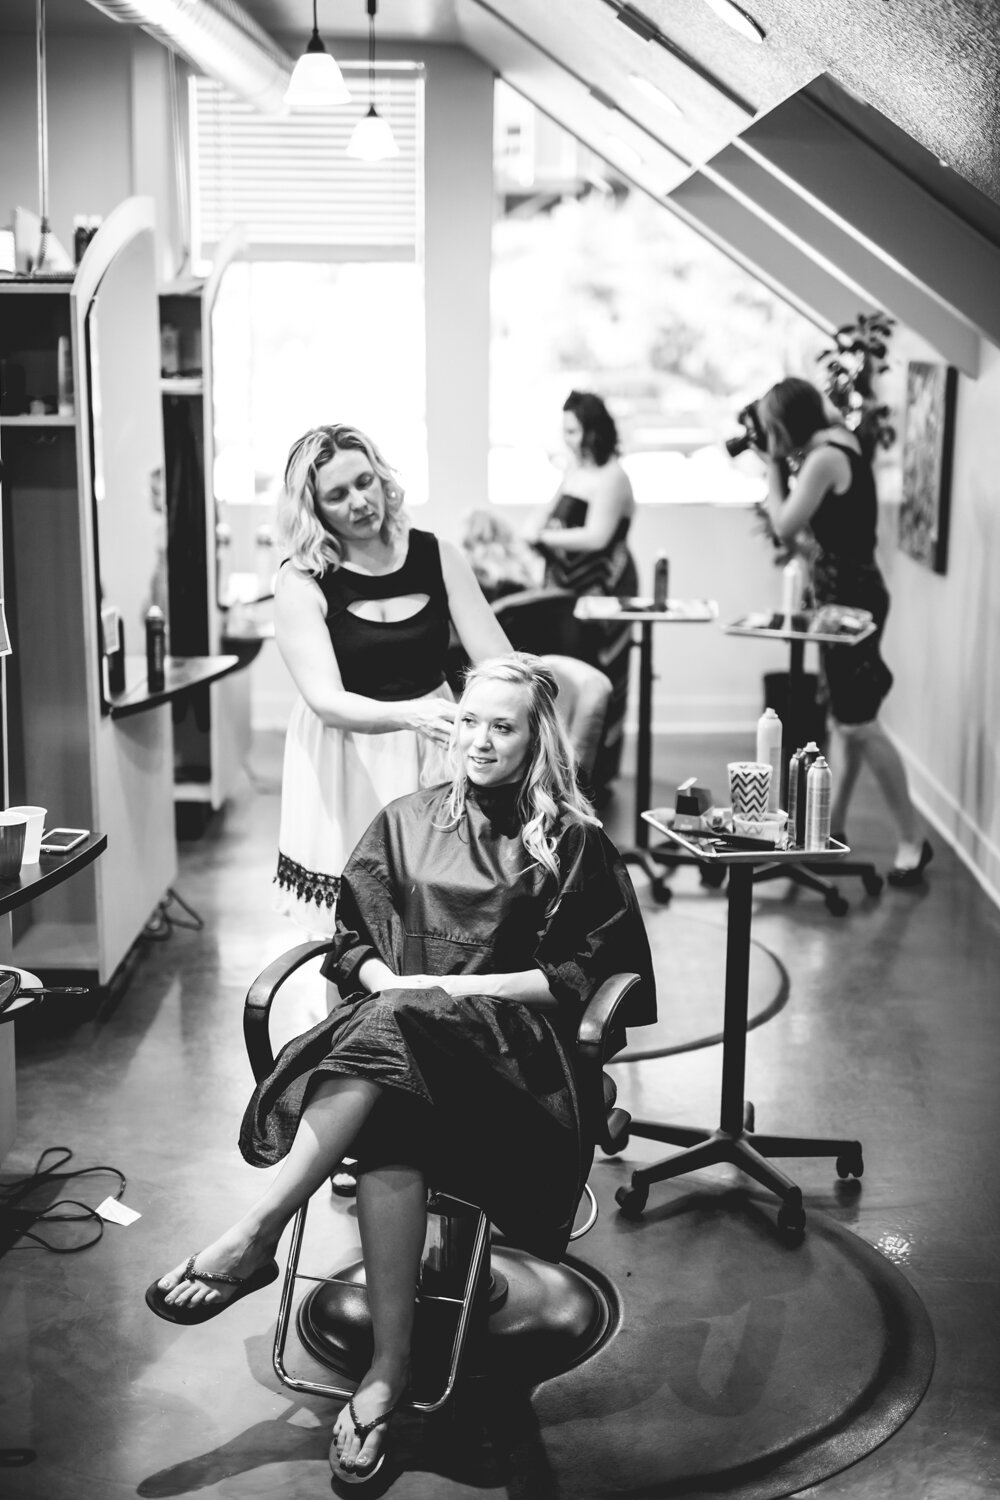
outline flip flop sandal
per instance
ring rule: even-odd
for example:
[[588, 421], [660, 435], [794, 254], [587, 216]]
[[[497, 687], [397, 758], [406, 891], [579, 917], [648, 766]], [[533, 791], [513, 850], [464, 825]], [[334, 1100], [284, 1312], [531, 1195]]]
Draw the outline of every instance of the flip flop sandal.
[[[387, 1445], [383, 1445], [382, 1450], [373, 1464], [349, 1470], [342, 1467], [335, 1441], [331, 1445], [329, 1457], [330, 1466], [334, 1476], [340, 1483], [352, 1485], [362, 1485], [372, 1480], [382, 1467], [387, 1455]], [[363, 1445], [371, 1433], [379, 1426], [387, 1422], [396, 1410], [399, 1403], [395, 1403], [371, 1422], [363, 1423], [358, 1419], [352, 1396], [348, 1401], [348, 1410], [355, 1434]]]
[[176, 1324], [193, 1325], [210, 1320], [242, 1298], [265, 1287], [277, 1279], [280, 1273], [276, 1260], [271, 1260], [246, 1278], [194, 1270], [196, 1256], [192, 1255], [186, 1263], [182, 1279], [192, 1279], [220, 1285], [233, 1286], [238, 1288], [231, 1297], [222, 1302], [202, 1303], [195, 1306], [167, 1304], [164, 1299], [169, 1293], [156, 1281], [147, 1288], [145, 1298], [148, 1307], [160, 1318]]

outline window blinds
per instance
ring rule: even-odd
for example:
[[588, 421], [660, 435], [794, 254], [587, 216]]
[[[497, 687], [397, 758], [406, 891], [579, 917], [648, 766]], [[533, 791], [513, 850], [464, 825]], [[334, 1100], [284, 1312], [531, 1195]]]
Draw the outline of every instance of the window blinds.
[[276, 118], [261, 114], [210, 79], [193, 77], [191, 105], [192, 227], [195, 255], [208, 259], [235, 223], [244, 225], [250, 258], [272, 260], [415, 260], [422, 230], [423, 80], [420, 69], [376, 73], [374, 101], [379, 113], [389, 121], [400, 156], [371, 164], [344, 155], [354, 126], [368, 109], [368, 68], [357, 74], [343, 67], [355, 99], [337, 109], [303, 111]]

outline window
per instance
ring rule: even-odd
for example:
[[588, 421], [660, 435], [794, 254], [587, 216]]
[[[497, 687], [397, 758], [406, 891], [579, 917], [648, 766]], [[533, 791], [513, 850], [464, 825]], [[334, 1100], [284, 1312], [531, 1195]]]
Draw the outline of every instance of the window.
[[275, 119], [262, 116], [207, 79], [195, 79], [192, 87], [193, 237], [200, 270], [207, 271], [213, 249], [237, 223], [245, 228], [250, 263], [241, 295], [226, 297], [227, 272], [213, 322], [216, 404], [216, 495], [226, 503], [275, 499], [289, 448], [305, 430], [320, 423], [346, 421], [370, 433], [400, 475], [410, 505], [426, 500], [426, 455], [423, 273], [422, 269], [423, 79], [418, 66], [399, 65], [376, 74], [375, 102], [401, 148], [398, 158], [370, 164], [343, 155], [354, 125], [367, 108], [367, 68], [360, 70], [356, 103], [335, 110], [303, 112]]

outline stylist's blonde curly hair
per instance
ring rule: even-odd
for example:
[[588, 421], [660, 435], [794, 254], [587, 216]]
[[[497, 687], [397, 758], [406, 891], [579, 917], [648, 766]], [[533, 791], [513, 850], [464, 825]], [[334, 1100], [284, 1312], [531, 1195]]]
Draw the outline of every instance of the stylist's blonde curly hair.
[[339, 538], [325, 526], [315, 510], [315, 473], [339, 451], [357, 451], [364, 454], [382, 484], [386, 505], [381, 537], [386, 543], [406, 531], [406, 519], [402, 512], [403, 491], [393, 471], [373, 441], [358, 429], [346, 424], [332, 424], [311, 429], [295, 442], [289, 452], [278, 510], [279, 533], [287, 557], [300, 572], [316, 576], [331, 568], [336, 569], [342, 561], [342, 548]]

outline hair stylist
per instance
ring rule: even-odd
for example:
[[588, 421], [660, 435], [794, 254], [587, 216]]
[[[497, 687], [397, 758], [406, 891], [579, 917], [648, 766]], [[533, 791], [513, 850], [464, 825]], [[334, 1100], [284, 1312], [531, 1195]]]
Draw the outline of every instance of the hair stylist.
[[[757, 405], [766, 445], [769, 517], [778, 540], [788, 541], [808, 525], [818, 549], [811, 563], [813, 594], [817, 605], [832, 604], [869, 610], [877, 627], [873, 634], [855, 646], [821, 645], [820, 652], [829, 706], [840, 743], [841, 761], [836, 768], [831, 823], [835, 838], [843, 838], [849, 801], [863, 763], [870, 766], [897, 826], [899, 842], [889, 883], [900, 888], [918, 885], [934, 852], [926, 838], [920, 843], [903, 760], [878, 720], [878, 711], [894, 680], [879, 652], [890, 599], [876, 560], [877, 501], [873, 472], [854, 433], [829, 418], [821, 392], [807, 380], [791, 377], [773, 386]], [[794, 482], [788, 486], [789, 466], [795, 470]]]

